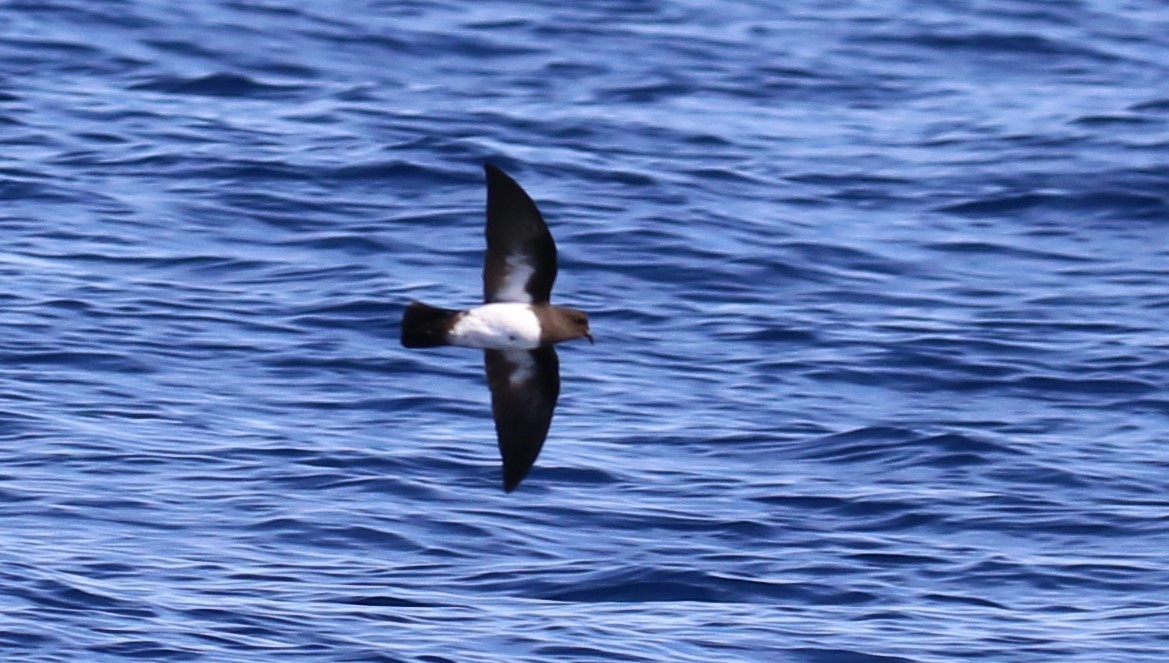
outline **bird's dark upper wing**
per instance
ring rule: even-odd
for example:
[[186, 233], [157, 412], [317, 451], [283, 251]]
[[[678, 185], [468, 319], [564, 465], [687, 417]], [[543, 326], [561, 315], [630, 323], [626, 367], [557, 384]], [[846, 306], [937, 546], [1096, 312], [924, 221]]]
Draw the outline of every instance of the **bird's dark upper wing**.
[[531, 350], [485, 350], [486, 373], [492, 396], [492, 407], [503, 466], [505, 492], [511, 492], [524, 478], [540, 453], [548, 432], [559, 393], [560, 385], [558, 356], [552, 345]]
[[485, 167], [487, 179], [487, 212], [486, 231], [487, 247], [483, 276], [485, 302], [512, 302], [536, 304], [549, 302], [552, 288], [557, 274], [557, 250], [553, 239], [536, 205], [524, 190], [508, 174], [488, 163]]

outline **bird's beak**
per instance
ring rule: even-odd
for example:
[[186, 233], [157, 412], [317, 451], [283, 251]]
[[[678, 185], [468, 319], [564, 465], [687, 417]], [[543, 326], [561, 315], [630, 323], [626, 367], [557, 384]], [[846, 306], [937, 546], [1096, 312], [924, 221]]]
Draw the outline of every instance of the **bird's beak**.
[[590, 331], [585, 331], [584, 336], [589, 340], [590, 344], [595, 344], [594, 338]]

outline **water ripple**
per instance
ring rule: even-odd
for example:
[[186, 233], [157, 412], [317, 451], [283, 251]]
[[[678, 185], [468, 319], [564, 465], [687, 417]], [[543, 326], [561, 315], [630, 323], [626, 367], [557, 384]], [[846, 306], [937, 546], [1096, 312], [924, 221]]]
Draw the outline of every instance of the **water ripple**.
[[[1161, 661], [1168, 584], [1164, 386], [1169, 133], [1163, 10], [1146, 1], [1114, 6], [995, 1], [961, 9], [928, 2], [911, 15], [888, 3], [797, 3], [777, 9], [747, 2], [538, 4], [368, 3], [350, 10], [288, 2], [94, 3], [6, 3], [0, 42], [0, 322], [0, 563], [0, 645], [13, 661], [97, 660], [578, 661]], [[562, 396], [547, 447], [521, 491], [503, 495], [481, 356], [471, 351], [404, 352], [396, 343], [401, 306], [411, 299], [470, 306], [480, 294], [484, 160], [511, 171], [540, 203], [560, 246], [557, 300], [590, 310], [599, 344], [562, 348]]]

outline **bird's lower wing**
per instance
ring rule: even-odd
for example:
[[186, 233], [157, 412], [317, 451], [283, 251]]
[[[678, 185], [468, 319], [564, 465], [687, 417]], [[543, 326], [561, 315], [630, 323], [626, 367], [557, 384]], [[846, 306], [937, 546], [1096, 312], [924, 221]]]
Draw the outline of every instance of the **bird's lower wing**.
[[485, 350], [485, 364], [488, 382], [492, 396], [492, 408], [503, 465], [504, 489], [510, 493], [524, 479], [540, 453], [548, 432], [558, 398], [560, 386], [558, 357], [554, 348], [550, 346], [530, 350]]

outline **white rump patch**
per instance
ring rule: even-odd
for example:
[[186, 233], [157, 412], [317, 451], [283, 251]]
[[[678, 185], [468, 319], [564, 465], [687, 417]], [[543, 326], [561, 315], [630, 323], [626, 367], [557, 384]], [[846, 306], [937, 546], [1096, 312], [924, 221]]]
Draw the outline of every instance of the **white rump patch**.
[[494, 294], [494, 299], [501, 302], [514, 302], [531, 303], [532, 298], [525, 288], [529, 280], [535, 271], [533, 266], [525, 261], [525, 257], [521, 254], [509, 254], [506, 259], [507, 271], [498, 290]]
[[472, 309], [462, 314], [451, 330], [448, 339], [452, 345], [484, 349], [506, 349], [529, 350], [540, 346], [540, 323], [528, 304], [506, 302], [486, 304]]

